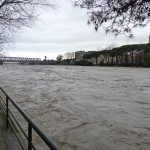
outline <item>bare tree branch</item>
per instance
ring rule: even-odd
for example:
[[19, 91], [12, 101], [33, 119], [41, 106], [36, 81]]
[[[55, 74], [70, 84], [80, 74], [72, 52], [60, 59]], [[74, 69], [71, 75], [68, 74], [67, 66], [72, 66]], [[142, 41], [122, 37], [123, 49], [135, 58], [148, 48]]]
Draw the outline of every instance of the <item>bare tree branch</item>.
[[13, 34], [17, 33], [22, 27], [32, 27], [38, 16], [37, 10], [47, 7], [50, 8], [56, 8], [56, 6], [53, 0], [0, 0], [0, 47], [3, 46], [4, 43], [9, 43], [7, 42], [11, 41]]
[[74, 6], [80, 6], [81, 8], [85, 8], [89, 10], [88, 15], [89, 13], [89, 17], [88, 24], [92, 23], [95, 27], [95, 31], [99, 29], [99, 27], [103, 27], [106, 32], [106, 33], [111, 32], [115, 34], [113, 35], [124, 34], [129, 37], [133, 37], [132, 30], [133, 28], [138, 27], [144, 27], [149, 23], [150, 19], [150, 0], [75, 0], [74, 4], [76, 5]]

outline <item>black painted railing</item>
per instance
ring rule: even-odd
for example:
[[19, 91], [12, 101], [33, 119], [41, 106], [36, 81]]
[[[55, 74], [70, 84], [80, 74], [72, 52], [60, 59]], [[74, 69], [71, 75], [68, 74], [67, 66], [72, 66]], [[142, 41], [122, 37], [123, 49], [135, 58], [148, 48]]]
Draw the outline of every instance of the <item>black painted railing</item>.
[[[44, 141], [45, 145], [46, 145], [52, 150], [58, 150], [57, 148], [49, 138], [39, 129], [36, 125], [28, 116], [18, 105], [18, 104], [11, 99], [4, 90], [0, 87], [0, 105], [1, 109], [5, 115], [6, 117], [6, 128], [10, 127], [8, 126], [10, 125], [12, 129], [13, 129], [17, 139], [22, 149], [24, 150], [29, 149], [27, 150], [32, 150], [32, 149], [36, 150], [36, 147], [34, 143], [33, 145], [32, 139], [33, 137], [32, 132], [34, 128], [35, 133]], [[21, 115], [26, 121], [28, 125], [28, 129], [27, 134], [21, 126], [18, 120], [15, 116], [13, 112], [10, 107], [9, 108], [10, 102], [13, 106]], [[24, 134], [24, 139], [26, 139], [28, 144], [26, 147], [20, 136], [18, 132], [17, 133], [18, 127], [22, 133], [23, 136]]]

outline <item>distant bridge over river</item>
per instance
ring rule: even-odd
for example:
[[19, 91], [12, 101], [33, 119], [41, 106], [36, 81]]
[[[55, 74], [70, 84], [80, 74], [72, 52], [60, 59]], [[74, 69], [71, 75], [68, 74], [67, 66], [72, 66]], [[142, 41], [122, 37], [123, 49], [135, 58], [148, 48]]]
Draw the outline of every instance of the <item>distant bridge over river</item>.
[[5, 62], [30, 62], [41, 61], [41, 59], [39, 58], [33, 58], [19, 57], [0, 57], [0, 61]]

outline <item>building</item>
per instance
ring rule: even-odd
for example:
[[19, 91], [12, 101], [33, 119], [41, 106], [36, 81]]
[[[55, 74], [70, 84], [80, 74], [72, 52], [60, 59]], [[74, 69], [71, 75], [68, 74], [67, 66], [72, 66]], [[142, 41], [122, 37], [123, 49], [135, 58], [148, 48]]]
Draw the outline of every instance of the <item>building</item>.
[[79, 61], [83, 59], [83, 55], [85, 54], [85, 51], [79, 51], [75, 52], [75, 61]]
[[75, 53], [75, 61], [79, 61], [85, 59], [82, 57], [86, 54], [90, 54], [94, 52], [95, 51], [86, 51], [88, 52], [82, 51], [78, 51], [76, 52]]

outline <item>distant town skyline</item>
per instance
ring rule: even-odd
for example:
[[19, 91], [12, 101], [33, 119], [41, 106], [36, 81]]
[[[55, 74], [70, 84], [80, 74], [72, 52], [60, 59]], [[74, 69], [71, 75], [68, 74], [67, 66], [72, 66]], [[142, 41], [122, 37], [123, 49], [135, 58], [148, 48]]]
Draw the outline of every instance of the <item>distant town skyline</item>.
[[47, 56], [47, 59], [56, 59], [57, 55], [62, 54], [62, 55], [67, 52], [73, 52], [82, 50], [89, 51], [95, 51], [100, 49], [104, 49], [112, 45], [121, 46], [121, 45], [138, 43], [139, 44], [144, 43], [148, 43], [148, 38], [150, 34], [149, 30], [150, 24], [149, 24], [144, 28], [137, 28], [132, 31], [135, 37], [134, 39], [129, 39], [123, 35], [116, 37], [111, 34], [105, 34], [102, 28], [97, 32], [94, 29], [94, 25], [87, 25], [88, 16], [87, 11], [79, 8], [74, 8], [72, 4], [71, 5], [71, 0], [64, 0], [60, 1], [56, 0], [56, 1], [59, 6], [57, 10], [47, 10], [40, 15], [40, 19], [36, 23], [35, 27], [28, 29], [26, 28], [17, 35], [14, 40], [15, 43], [10, 45], [7, 49], [7, 55], [14, 57], [32, 57], [44, 59], [45, 56]]

